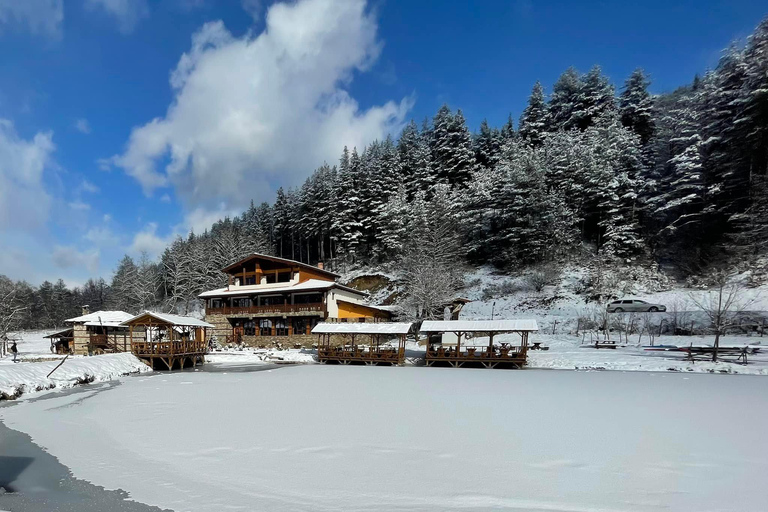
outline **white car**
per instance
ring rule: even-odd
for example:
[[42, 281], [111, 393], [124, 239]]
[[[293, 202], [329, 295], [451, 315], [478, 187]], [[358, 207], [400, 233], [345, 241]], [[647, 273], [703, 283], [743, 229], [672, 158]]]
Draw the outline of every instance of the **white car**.
[[666, 306], [659, 304], [652, 304], [642, 300], [632, 299], [623, 299], [614, 301], [608, 304], [606, 308], [607, 312], [611, 313], [634, 312], [662, 312], [666, 311]]

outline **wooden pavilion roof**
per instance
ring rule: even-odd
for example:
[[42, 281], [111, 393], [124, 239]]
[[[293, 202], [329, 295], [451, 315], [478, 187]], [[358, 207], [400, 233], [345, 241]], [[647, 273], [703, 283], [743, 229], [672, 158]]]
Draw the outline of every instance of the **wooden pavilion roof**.
[[127, 326], [146, 325], [150, 323], [166, 325], [174, 327], [200, 327], [213, 328], [213, 325], [202, 320], [193, 317], [146, 311], [124, 322], [120, 325]]

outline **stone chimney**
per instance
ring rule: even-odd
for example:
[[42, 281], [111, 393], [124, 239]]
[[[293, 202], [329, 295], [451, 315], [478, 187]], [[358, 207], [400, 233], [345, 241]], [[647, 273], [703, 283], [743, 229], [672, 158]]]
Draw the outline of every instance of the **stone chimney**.
[[318, 268], [322, 270], [324, 269], [324, 265], [322, 261], [319, 261], [317, 264], [317, 268]]
[[83, 305], [81, 309], [81, 312], [83, 316], [90, 314], [90, 306], [88, 305]]

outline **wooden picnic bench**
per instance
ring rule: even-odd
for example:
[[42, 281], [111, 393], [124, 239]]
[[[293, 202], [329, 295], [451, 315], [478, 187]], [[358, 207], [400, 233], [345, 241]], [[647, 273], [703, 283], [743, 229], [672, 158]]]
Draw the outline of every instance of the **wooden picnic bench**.
[[[746, 346], [742, 347], [718, 347], [718, 355], [729, 356], [737, 356], [728, 362], [732, 362], [746, 365], [748, 362], [748, 353], [754, 353], [756, 350], [750, 350], [750, 347]], [[696, 358], [702, 359], [705, 358], [711, 358], [714, 352], [714, 347], [708, 346], [691, 346], [687, 347], [680, 347], [678, 350], [687, 354], [686, 358], [692, 362], [695, 362]]]

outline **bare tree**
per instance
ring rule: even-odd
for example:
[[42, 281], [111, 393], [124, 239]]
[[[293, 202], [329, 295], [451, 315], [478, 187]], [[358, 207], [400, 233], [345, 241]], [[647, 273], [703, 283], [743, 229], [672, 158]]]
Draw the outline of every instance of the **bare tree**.
[[0, 340], [7, 340], [8, 333], [17, 327], [21, 319], [23, 312], [27, 309], [27, 305], [23, 303], [19, 300], [19, 286], [4, 276], [0, 276]]
[[713, 361], [717, 361], [720, 337], [726, 333], [727, 329], [736, 325], [736, 318], [755, 302], [757, 295], [750, 298], [744, 296], [745, 287], [741, 282], [734, 280], [727, 272], [719, 271], [714, 275], [715, 288], [697, 297], [693, 292], [688, 295], [697, 309], [703, 312], [710, 320], [715, 333], [715, 339], [713, 347]]

